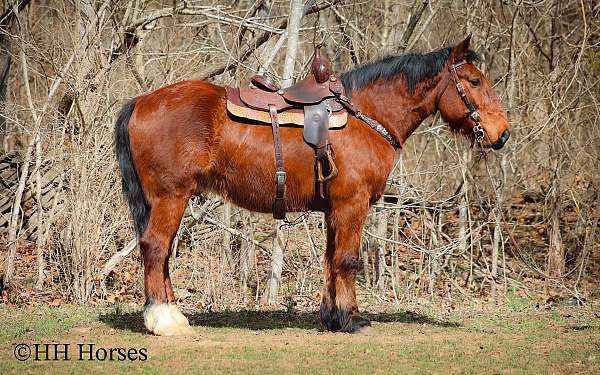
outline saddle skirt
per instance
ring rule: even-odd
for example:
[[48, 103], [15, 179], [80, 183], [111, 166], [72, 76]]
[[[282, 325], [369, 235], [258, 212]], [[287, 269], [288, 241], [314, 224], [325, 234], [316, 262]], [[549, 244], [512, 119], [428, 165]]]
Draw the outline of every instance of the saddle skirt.
[[[257, 109], [252, 105], [253, 100], [247, 98], [252, 98], [253, 91], [259, 91], [259, 89], [251, 88], [241, 88], [226, 87], [227, 97], [227, 111], [232, 115], [241, 119], [246, 119], [259, 122], [267, 125], [271, 125], [271, 118], [269, 112], [263, 109]], [[305, 114], [304, 107], [298, 107], [286, 102], [281, 98], [279, 102], [274, 104], [278, 111], [279, 125], [304, 126], [305, 122]], [[331, 99], [325, 99], [325, 105], [331, 108], [328, 124], [328, 129], [338, 129], [343, 127], [347, 124], [348, 114], [345, 109], [341, 108], [338, 102]], [[278, 98], [281, 96], [273, 92], [273, 98]]]

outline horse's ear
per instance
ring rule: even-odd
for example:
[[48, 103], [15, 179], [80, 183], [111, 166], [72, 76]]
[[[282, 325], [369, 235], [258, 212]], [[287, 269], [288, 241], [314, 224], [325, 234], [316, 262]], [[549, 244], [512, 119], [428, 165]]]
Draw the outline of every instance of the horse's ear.
[[471, 38], [472, 34], [469, 34], [464, 40], [454, 47], [453, 46], [452, 53], [453, 61], [457, 62], [463, 59], [465, 54], [469, 51], [470, 47]]

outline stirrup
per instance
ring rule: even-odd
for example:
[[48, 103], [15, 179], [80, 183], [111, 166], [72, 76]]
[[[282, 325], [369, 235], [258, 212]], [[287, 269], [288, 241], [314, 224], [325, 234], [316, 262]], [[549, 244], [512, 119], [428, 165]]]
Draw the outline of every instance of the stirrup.
[[332, 179], [337, 176], [338, 170], [336, 166], [334, 161], [335, 157], [332, 152], [332, 148], [328, 144], [326, 147], [325, 157], [330, 166], [330, 173], [326, 176], [323, 175], [323, 168], [322, 164], [323, 162], [323, 158], [317, 160], [317, 178], [320, 183], [322, 183]]

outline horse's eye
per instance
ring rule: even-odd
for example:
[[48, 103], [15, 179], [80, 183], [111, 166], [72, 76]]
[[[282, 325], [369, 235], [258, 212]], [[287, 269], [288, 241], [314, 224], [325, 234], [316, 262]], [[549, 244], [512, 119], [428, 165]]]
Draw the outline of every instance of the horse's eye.
[[474, 86], [479, 86], [481, 82], [479, 79], [472, 79], [468, 81]]

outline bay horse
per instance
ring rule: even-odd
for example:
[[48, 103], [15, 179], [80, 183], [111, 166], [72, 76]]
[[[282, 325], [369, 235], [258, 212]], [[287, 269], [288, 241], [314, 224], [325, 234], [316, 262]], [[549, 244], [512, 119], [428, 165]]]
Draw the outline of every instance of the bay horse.
[[[271, 212], [275, 198], [273, 141], [270, 127], [244, 124], [230, 117], [226, 110], [226, 93], [224, 87], [195, 79], [172, 84], [133, 99], [123, 106], [115, 125], [115, 145], [124, 191], [134, 221], [143, 260], [146, 303], [143, 312], [146, 329], [157, 335], [191, 334], [187, 318], [177, 308], [169, 274], [168, 262], [173, 242], [189, 198], [203, 192], [213, 192], [245, 209], [266, 213]], [[347, 94], [361, 112], [378, 121], [400, 146], [427, 117], [439, 111], [452, 130], [477, 138], [484, 147], [501, 148], [509, 137], [509, 124], [505, 113], [489, 81], [475, 65], [479, 55], [469, 49], [470, 36], [457, 45], [424, 54], [408, 54], [386, 57], [339, 75]], [[330, 141], [336, 152], [336, 162], [339, 174], [332, 180], [329, 191], [329, 207], [324, 209], [327, 233], [324, 261], [324, 284], [320, 312], [321, 323], [330, 331], [358, 332], [371, 325], [359, 312], [355, 289], [355, 276], [358, 269], [362, 228], [369, 209], [384, 193], [387, 178], [393, 167], [396, 150], [381, 134], [354, 116], [350, 116], [344, 128], [330, 132]], [[315, 203], [313, 149], [303, 142], [301, 128], [283, 127], [280, 133], [287, 173], [286, 211], [291, 212], [319, 210]]]

